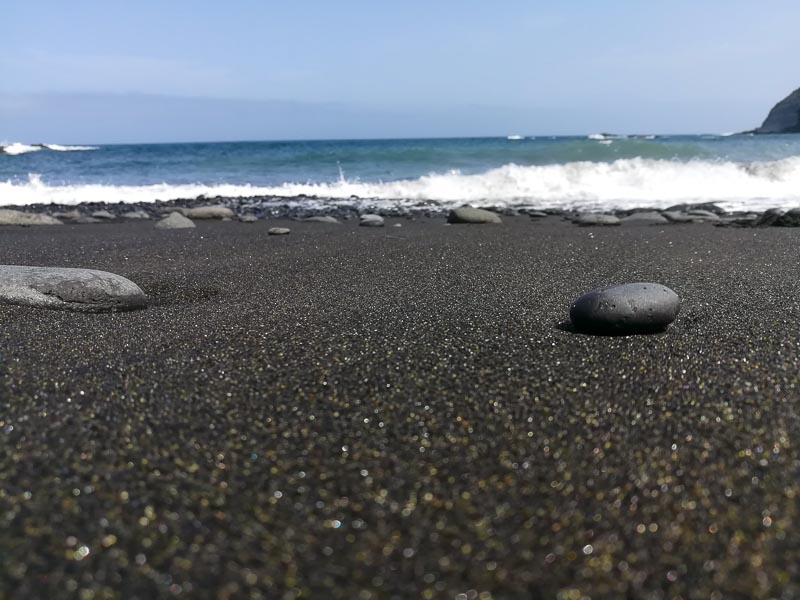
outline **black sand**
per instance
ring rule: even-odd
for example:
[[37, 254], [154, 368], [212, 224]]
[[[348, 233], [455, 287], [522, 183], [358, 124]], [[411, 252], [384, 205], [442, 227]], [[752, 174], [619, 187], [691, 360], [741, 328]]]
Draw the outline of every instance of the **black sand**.
[[[661, 598], [796, 597], [800, 592], [800, 506], [800, 388], [800, 232], [790, 229], [722, 229], [704, 225], [587, 229], [519, 217], [498, 226], [446, 226], [439, 219], [379, 229], [290, 222], [291, 236], [268, 237], [265, 230], [282, 222], [200, 223], [194, 231], [156, 231], [150, 223], [0, 229], [0, 263], [96, 268], [119, 273], [142, 285], [155, 304], [142, 312], [89, 316], [0, 305], [0, 597], [43, 597], [418, 598], [643, 597]], [[665, 335], [597, 337], [573, 334], [564, 325], [572, 299], [591, 287], [636, 280], [662, 282], [685, 300], [678, 319]]]

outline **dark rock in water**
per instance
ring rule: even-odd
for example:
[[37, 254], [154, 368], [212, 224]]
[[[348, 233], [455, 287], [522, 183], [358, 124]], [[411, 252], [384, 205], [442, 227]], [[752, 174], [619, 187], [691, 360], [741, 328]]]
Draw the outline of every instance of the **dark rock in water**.
[[85, 269], [18, 266], [0, 265], [0, 303], [12, 304], [43, 308], [90, 312], [128, 310], [146, 307], [147, 298], [143, 291], [133, 282], [121, 276], [108, 272]]
[[575, 218], [573, 219], [573, 223], [583, 227], [590, 226], [617, 226], [621, 224], [621, 222], [619, 218], [613, 215], [592, 213], [586, 213], [584, 214], [580, 214]]
[[753, 133], [760, 134], [795, 133], [800, 133], [800, 89], [797, 89], [774, 106], [761, 126], [753, 131]]
[[784, 227], [800, 227], [800, 208], [794, 208], [779, 216], [772, 224], [773, 226]]
[[268, 230], [268, 235], [286, 235], [290, 234], [290, 230], [289, 228], [277, 227], [273, 227]]
[[322, 223], [335, 224], [341, 224], [335, 217], [329, 216], [310, 216], [301, 220], [308, 222]]
[[575, 328], [581, 332], [600, 334], [630, 334], [662, 331], [677, 318], [680, 307], [680, 299], [674, 291], [660, 284], [645, 282], [637, 282], [599, 289], [585, 293], [574, 302], [570, 310], [570, 317]]
[[488, 224], [486, 223], [496, 224], [503, 223], [498, 215], [490, 211], [471, 207], [460, 207], [450, 211], [447, 219], [449, 223], [468, 224]]
[[783, 215], [785, 211], [777, 208], [772, 208], [774, 209], [769, 209], [762, 214], [753, 224], [754, 227], [764, 227], [774, 225]]

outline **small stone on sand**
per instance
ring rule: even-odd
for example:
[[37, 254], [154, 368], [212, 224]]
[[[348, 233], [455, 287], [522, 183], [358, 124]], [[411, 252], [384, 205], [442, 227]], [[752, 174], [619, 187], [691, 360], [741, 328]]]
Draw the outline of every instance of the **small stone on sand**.
[[155, 227], [159, 229], [189, 229], [197, 227], [190, 219], [177, 212], [173, 212], [155, 224]]
[[460, 207], [450, 211], [448, 218], [448, 223], [469, 224], [498, 224], [503, 222], [497, 214], [486, 210], [470, 207]]
[[660, 284], [647, 282], [636, 282], [593, 290], [582, 295], [573, 304], [570, 311], [571, 320], [576, 329], [581, 332], [601, 334], [621, 334], [648, 333], [662, 331], [675, 320], [680, 309], [680, 299], [674, 291]]

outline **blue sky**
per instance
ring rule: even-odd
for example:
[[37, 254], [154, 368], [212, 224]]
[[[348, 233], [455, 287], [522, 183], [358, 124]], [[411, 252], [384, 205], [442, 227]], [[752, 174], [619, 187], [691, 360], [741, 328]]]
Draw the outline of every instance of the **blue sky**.
[[649, 2], [626, 0], [505, 1], [407, 0], [403, 2], [347, 1], [149, 1], [132, 2], [5, 0], [0, 30], [5, 45], [0, 60], [0, 141], [110, 142], [536, 134], [579, 134], [600, 131], [636, 133], [720, 132], [756, 127], [774, 103], [800, 85], [796, 61], [797, 24], [800, 20], [800, 2], [779, 0], [759, 2], [731, 0]]

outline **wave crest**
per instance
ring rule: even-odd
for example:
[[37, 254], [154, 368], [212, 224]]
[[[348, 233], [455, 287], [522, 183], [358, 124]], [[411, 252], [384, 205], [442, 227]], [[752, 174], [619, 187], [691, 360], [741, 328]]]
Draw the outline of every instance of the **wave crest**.
[[98, 150], [97, 146], [68, 146], [56, 144], [33, 144], [33, 145], [16, 142], [6, 145], [0, 145], [0, 154], [12, 155], [16, 155], [39, 151], [43, 149], [62, 152], [67, 151], [81, 151]]
[[659, 208], [682, 202], [715, 202], [728, 210], [761, 210], [772, 207], [791, 207], [800, 204], [800, 156], [775, 161], [750, 163], [720, 162], [696, 160], [685, 162], [639, 158], [618, 160], [610, 163], [578, 162], [554, 165], [526, 166], [509, 164], [478, 174], [463, 174], [458, 171], [427, 175], [416, 179], [375, 182], [342, 179], [327, 183], [286, 183], [270, 186], [243, 184], [161, 184], [129, 186], [92, 184], [80, 185], [48, 185], [35, 175], [30, 175], [27, 181], [0, 183], [0, 204], [107, 202], [145, 202], [206, 196], [250, 197], [255, 196], [317, 196], [319, 202], [347, 202], [375, 207], [411, 205], [423, 201], [435, 201], [445, 207], [467, 202], [477, 206], [532, 206], [605, 210], [649, 206]]

